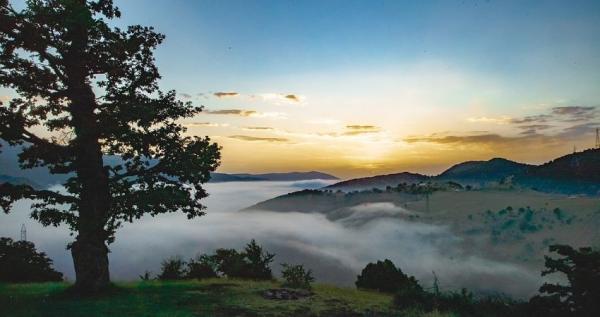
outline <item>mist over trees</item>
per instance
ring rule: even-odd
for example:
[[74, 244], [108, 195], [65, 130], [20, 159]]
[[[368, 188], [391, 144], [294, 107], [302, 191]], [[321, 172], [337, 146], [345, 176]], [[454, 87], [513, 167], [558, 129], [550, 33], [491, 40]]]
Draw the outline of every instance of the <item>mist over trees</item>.
[[[149, 27], [136, 25], [123, 29], [111, 27], [108, 20], [119, 18], [121, 13], [111, 0], [57, 0], [27, 1], [25, 10], [16, 11], [7, 0], [0, 0], [0, 85], [12, 89], [19, 96], [0, 106], [0, 138], [12, 145], [23, 145], [19, 160], [21, 168], [46, 167], [53, 174], [71, 175], [63, 185], [67, 192], [36, 189], [26, 184], [16, 185], [0, 184], [1, 208], [8, 213], [13, 202], [26, 198], [34, 200], [30, 216], [47, 226], [66, 224], [76, 233], [75, 241], [69, 244], [72, 253], [76, 276], [75, 287], [84, 292], [95, 292], [109, 285], [108, 245], [115, 240], [115, 232], [123, 222], [131, 222], [147, 214], [154, 215], [170, 212], [181, 211], [191, 218], [203, 215], [204, 206], [199, 201], [208, 195], [202, 186], [220, 163], [219, 147], [208, 138], [184, 136], [186, 129], [177, 121], [195, 115], [203, 109], [177, 99], [175, 91], [162, 92], [158, 87], [159, 73], [154, 61], [153, 50], [166, 38]], [[120, 161], [109, 164], [104, 160], [107, 155], [120, 157]], [[36, 134], [32, 128], [42, 126], [46, 133]]]

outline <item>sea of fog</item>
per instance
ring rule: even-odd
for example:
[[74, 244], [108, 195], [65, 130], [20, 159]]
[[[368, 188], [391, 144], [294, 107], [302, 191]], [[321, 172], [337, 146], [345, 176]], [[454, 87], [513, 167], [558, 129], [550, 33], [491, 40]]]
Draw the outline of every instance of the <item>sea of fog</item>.
[[[146, 270], [158, 273], [162, 259], [175, 255], [190, 258], [199, 253], [211, 252], [218, 248], [241, 248], [251, 239], [255, 239], [269, 251], [276, 254], [272, 267], [277, 274], [281, 263], [300, 263], [312, 269], [318, 281], [347, 286], [353, 285], [357, 275], [367, 263], [380, 259], [389, 258], [407, 274], [416, 276], [426, 288], [432, 285], [434, 271], [443, 289], [458, 289], [463, 287], [482, 292], [502, 292], [517, 297], [531, 296], [541, 284], [539, 273], [530, 271], [511, 263], [494, 261], [473, 255], [459, 246], [460, 239], [445, 226], [406, 221], [390, 217], [397, 212], [408, 212], [389, 203], [368, 204], [352, 207], [357, 212], [349, 219], [331, 221], [318, 213], [284, 213], [261, 211], [248, 212], [239, 210], [261, 201], [296, 190], [324, 186], [327, 182], [316, 180], [299, 182], [242, 182], [210, 183], [205, 186], [211, 195], [204, 200], [207, 215], [190, 221], [181, 213], [166, 214], [155, 217], [145, 217], [132, 224], [126, 224], [117, 232], [116, 242], [110, 245], [110, 267], [112, 280], [134, 280]], [[26, 224], [28, 240], [34, 242], [39, 250], [46, 252], [54, 261], [55, 267], [72, 280], [74, 276], [71, 256], [64, 246], [73, 239], [66, 227], [44, 227], [29, 218], [29, 201], [19, 201], [10, 215], [0, 215], [0, 235], [19, 239], [21, 224]], [[367, 221], [351, 221], [368, 214]]]

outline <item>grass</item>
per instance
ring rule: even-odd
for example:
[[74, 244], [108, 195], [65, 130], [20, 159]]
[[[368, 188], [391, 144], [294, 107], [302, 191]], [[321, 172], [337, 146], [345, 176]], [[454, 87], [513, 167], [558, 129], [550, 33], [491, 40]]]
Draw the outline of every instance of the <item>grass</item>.
[[314, 296], [294, 301], [265, 300], [261, 295], [262, 290], [280, 287], [276, 281], [249, 281], [225, 279], [210, 279], [200, 281], [147, 281], [127, 283], [118, 283], [107, 293], [99, 296], [82, 298], [72, 295], [68, 291], [70, 285], [65, 283], [17, 284], [0, 284], [0, 316], [6, 317], [19, 316], [54, 316], [58, 317], [81, 316], [167, 316], [172, 317], [195, 316], [409, 316], [446, 317], [451, 316], [434, 312], [425, 314], [418, 311], [397, 311], [393, 309], [391, 295], [374, 292], [316, 284], [313, 289]]

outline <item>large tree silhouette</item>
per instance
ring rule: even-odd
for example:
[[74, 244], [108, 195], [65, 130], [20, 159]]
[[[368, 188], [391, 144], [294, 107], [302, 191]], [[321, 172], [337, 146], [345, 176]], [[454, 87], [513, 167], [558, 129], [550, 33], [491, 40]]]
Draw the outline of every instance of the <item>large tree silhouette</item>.
[[5, 0], [0, 0], [0, 85], [11, 88], [20, 96], [0, 106], [0, 137], [12, 145], [22, 145], [19, 161], [22, 168], [47, 167], [51, 173], [69, 175], [64, 185], [67, 191], [37, 190], [29, 186], [4, 184], [0, 188], [0, 203], [5, 212], [9, 212], [12, 202], [24, 198], [34, 199], [31, 216], [45, 225], [67, 224], [78, 235], [70, 245], [76, 274], [75, 286], [83, 291], [98, 291], [109, 284], [108, 246], [114, 239], [115, 230], [124, 222], [130, 222], [147, 214], [153, 215], [181, 210], [190, 218], [202, 215], [204, 207], [199, 201], [208, 195], [200, 184], [208, 181], [220, 160], [219, 147], [207, 138], [185, 136], [185, 128], [177, 120], [195, 115], [202, 109], [177, 100], [175, 91], [161, 92], [157, 83], [160, 76], [154, 62], [153, 51], [163, 40], [165, 36], [154, 32], [153, 27], [131, 26], [124, 30], [109, 26], [107, 20], [120, 17], [120, 13], [110, 0], [28, 0], [24, 10], [17, 11]]

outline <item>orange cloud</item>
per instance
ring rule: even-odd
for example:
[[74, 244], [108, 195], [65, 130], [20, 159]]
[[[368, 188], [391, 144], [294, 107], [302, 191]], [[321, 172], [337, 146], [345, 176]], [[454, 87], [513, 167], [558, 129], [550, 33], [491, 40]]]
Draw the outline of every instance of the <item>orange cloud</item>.
[[212, 94], [218, 98], [235, 97], [239, 95], [239, 93], [235, 92], [216, 92]]

